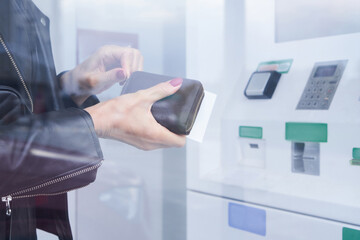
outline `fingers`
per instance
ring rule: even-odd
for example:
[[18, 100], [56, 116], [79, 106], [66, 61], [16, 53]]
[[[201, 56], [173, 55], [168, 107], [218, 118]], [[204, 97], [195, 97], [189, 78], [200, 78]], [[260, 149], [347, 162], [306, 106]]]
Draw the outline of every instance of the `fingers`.
[[129, 78], [132, 72], [131, 73], [133, 55], [128, 51], [126, 51], [121, 54], [120, 63], [121, 66], [124, 70], [126, 75], [126, 78]]
[[126, 77], [129, 78], [132, 73], [136, 71], [141, 71], [143, 68], [143, 57], [140, 52], [139, 50], [131, 48], [118, 48], [117, 50], [117, 54], [120, 55], [120, 63], [121, 67], [125, 70], [126, 74]]
[[124, 70], [120, 68], [116, 68], [106, 72], [102, 72], [96, 73], [91, 74], [89, 78], [90, 86], [91, 90], [94, 94], [99, 93], [104, 90], [107, 89], [116, 83], [121, 83], [125, 82], [126, 78]]
[[151, 124], [150, 125], [147, 121], [148, 126], [151, 130], [146, 133], [144, 133], [143, 139], [144, 141], [139, 145], [137, 147], [144, 150], [152, 150], [160, 148], [178, 147], [182, 147], [185, 145], [186, 141], [186, 136], [184, 135], [178, 135], [171, 132], [167, 129], [159, 124], [154, 120], [155, 121]]
[[186, 138], [185, 136], [175, 135], [175, 139], [169, 138], [160, 139], [163, 141], [158, 141], [156, 142], [152, 140], [142, 141], [142, 143], [140, 145], [137, 138], [134, 138], [126, 142], [138, 148], [139, 149], [147, 151], [153, 150], [161, 148], [179, 147], [183, 147], [184, 146], [186, 142]]
[[144, 58], [141, 54], [140, 57], [140, 61], [139, 62], [138, 71], [143, 71]]
[[[140, 52], [134, 49], [131, 50], [134, 50], [132, 54], [130, 53], [124, 53], [121, 59], [121, 64], [126, 71], [126, 79], [128, 79], [133, 72], [138, 71], [143, 71], [143, 63], [144, 59]], [[120, 83], [121, 87], [125, 82], [125, 81], [121, 82]], [[132, 63], [130, 64], [131, 59], [132, 59]]]
[[136, 49], [129, 47], [122, 47], [114, 45], [106, 45], [99, 49], [99, 53], [104, 58], [102, 59], [106, 69], [116, 67], [120, 67], [124, 69], [126, 78], [129, 78], [132, 73], [136, 71], [143, 71], [143, 57], [138, 49]]
[[113, 69], [103, 73], [99, 73], [97, 74], [98, 76], [99, 82], [107, 83], [112, 85], [115, 83], [120, 82], [124, 82], [126, 79], [126, 75], [124, 69], [120, 68], [115, 68]]
[[182, 135], [178, 135], [171, 132], [167, 129], [166, 128], [159, 125], [159, 128], [158, 133], [159, 131], [158, 139], [161, 139], [161, 142], [165, 145], [169, 146], [170, 147], [182, 147], [185, 145], [186, 141], [186, 137]]
[[176, 78], [169, 81], [161, 83], [153, 87], [146, 90], [145, 89], [146, 95], [147, 97], [148, 95], [148, 100], [152, 103], [156, 102], [157, 101], [173, 94], [178, 90], [179, 90], [182, 84], [183, 80], [182, 78]]
[[142, 68], [143, 56], [140, 54], [135, 54], [133, 60], [133, 65], [132, 63], [133, 68], [133, 72], [138, 71], [142, 71], [143, 66]]
[[106, 75], [108, 81], [112, 83], [116, 83], [119, 82], [121, 83], [125, 81], [126, 79], [126, 75], [123, 69], [121, 68], [116, 68], [111, 70], [110, 70], [106, 72], [107, 77]]

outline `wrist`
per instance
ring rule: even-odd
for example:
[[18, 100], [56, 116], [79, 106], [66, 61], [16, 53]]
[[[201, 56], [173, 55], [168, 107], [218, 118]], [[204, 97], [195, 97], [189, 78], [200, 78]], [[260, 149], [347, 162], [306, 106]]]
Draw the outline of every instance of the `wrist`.
[[78, 105], [76, 106], [81, 106], [86, 100], [86, 99], [91, 96], [88, 94], [82, 93], [79, 91], [79, 87], [77, 81], [76, 83], [73, 77], [73, 71], [75, 70], [71, 70], [62, 74], [60, 77], [60, 87], [65, 93], [71, 97], [73, 101]]
[[71, 95], [68, 91], [69, 87], [68, 87], [71, 81], [71, 71], [67, 71], [65, 72], [60, 74], [59, 82], [60, 84], [60, 89], [64, 91], [68, 94]]
[[92, 107], [85, 108], [84, 111], [86, 111], [90, 116], [92, 120], [94, 127], [94, 129], [98, 137], [103, 137], [102, 131], [100, 131], [100, 120], [96, 111], [96, 106], [92, 106]]
[[93, 106], [83, 109], [88, 112], [92, 119], [94, 126], [95, 131], [98, 137], [104, 138], [108, 138], [109, 137], [109, 133], [108, 129], [111, 129], [112, 122], [112, 118], [111, 109], [113, 109], [112, 104], [113, 101], [110, 100], [103, 103], [99, 103]]

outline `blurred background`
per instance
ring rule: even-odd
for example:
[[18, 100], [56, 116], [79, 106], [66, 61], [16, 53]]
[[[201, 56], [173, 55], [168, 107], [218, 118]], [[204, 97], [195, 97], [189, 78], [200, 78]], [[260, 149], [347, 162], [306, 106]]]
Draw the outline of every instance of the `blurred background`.
[[[175, 239], [184, 239], [186, 233], [185, 228], [186, 214], [185, 149], [175, 149], [144, 152], [122, 143], [102, 139], [101, 144], [106, 162], [98, 173], [98, 182], [90, 187], [69, 194], [71, 222], [75, 239], [161, 239], [170, 234]], [[186, 76], [185, 41], [185, 1], [176, 1], [172, 2], [161, 0], [150, 1], [138, 0], [108, 0], [104, 1], [72, 0], [34, 1], [37, 5], [51, 20], [51, 32], [53, 52], [58, 73], [72, 68], [83, 61], [103, 45], [111, 44], [134, 47], [140, 50], [145, 59], [144, 70], [150, 72], [175, 76]], [[118, 96], [121, 91], [121, 86], [117, 85], [97, 97], [102, 101]], [[42, 232], [44, 240], [51, 237]]]
[[[360, 117], [360, 2], [356, 0], [304, 0], [300, 1], [272, 0], [84, 0], [33, 0], [50, 19], [53, 52], [58, 73], [73, 68], [103, 45], [110, 44], [138, 48], [144, 57], [144, 71], [201, 80], [206, 90], [217, 94], [217, 99], [203, 142], [199, 143], [189, 140], [185, 148], [145, 152], [112, 140], [101, 140], [105, 161], [99, 170], [96, 182], [89, 187], [69, 193], [70, 219], [75, 239], [83, 240], [102, 239], [164, 240], [271, 239], [329, 239], [360, 240], [360, 234]], [[120, 95], [121, 87], [117, 85], [98, 96], [103, 101]], [[57, 239], [47, 233], [38, 231], [39, 239]]]

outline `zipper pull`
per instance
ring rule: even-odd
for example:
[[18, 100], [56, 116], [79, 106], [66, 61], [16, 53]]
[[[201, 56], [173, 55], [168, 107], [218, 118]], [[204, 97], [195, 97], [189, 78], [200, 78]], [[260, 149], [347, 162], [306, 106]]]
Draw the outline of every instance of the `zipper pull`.
[[5, 202], [6, 206], [6, 214], [7, 216], [11, 216], [11, 209], [10, 202], [12, 201], [12, 197], [10, 196], [5, 196], [7, 197], [2, 197], [2, 202]]

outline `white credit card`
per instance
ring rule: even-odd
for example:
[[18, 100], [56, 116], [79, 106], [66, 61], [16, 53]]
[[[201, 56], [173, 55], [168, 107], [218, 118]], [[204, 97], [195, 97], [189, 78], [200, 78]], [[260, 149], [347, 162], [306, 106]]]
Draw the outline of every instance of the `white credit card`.
[[212, 113], [215, 103], [217, 96], [216, 94], [206, 91], [196, 119], [192, 129], [190, 133], [187, 137], [189, 139], [196, 141], [200, 143], [202, 142]]

